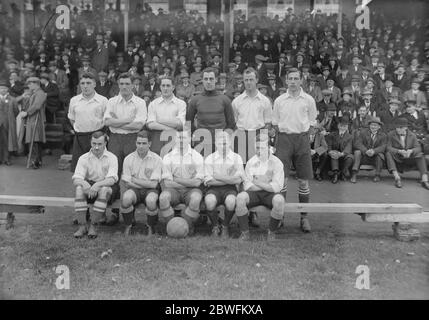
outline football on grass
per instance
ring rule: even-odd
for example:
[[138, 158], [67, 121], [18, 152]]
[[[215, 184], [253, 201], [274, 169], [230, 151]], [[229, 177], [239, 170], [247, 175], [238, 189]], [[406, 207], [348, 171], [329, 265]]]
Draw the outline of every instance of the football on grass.
[[174, 217], [168, 222], [166, 227], [168, 236], [169, 236], [173, 238], [184, 238], [187, 236], [189, 231], [189, 227], [187, 222], [184, 218], [180, 217]]

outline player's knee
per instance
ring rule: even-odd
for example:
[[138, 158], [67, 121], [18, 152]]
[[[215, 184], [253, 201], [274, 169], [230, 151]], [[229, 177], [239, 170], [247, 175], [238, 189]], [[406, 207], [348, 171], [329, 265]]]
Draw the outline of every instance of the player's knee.
[[152, 192], [147, 195], [146, 200], [145, 198], [146, 206], [150, 209], [156, 209], [157, 204], [158, 196], [157, 194]]
[[165, 207], [163, 208], [170, 206], [170, 204], [171, 196], [169, 192], [164, 191], [160, 193], [159, 199], [160, 207]]
[[128, 190], [123, 194], [121, 202], [121, 206], [124, 208], [127, 208], [133, 205], [133, 196], [132, 191]]
[[300, 179], [298, 179], [299, 188], [302, 189], [309, 189], [309, 184], [308, 180]]
[[284, 197], [281, 195], [278, 194], [274, 196], [272, 200], [272, 204], [274, 208], [280, 208], [284, 207], [285, 201]]
[[201, 193], [197, 192], [193, 192], [190, 196], [190, 205], [198, 205], [198, 207], [202, 199], [202, 197]]
[[232, 195], [228, 195], [225, 200], [225, 206], [227, 210], [232, 211], [235, 209], [236, 203], [236, 196]]
[[204, 201], [205, 201], [206, 209], [209, 211], [211, 211], [215, 209], [217, 203], [216, 198], [217, 197], [213, 194], [208, 194], [207, 196], [206, 194]]
[[247, 203], [248, 195], [246, 192], [242, 192], [238, 194], [236, 198], [236, 206], [239, 207], [245, 207]]
[[360, 150], [355, 150], [354, 153], [355, 157], [357, 157], [361, 155], [362, 154]]

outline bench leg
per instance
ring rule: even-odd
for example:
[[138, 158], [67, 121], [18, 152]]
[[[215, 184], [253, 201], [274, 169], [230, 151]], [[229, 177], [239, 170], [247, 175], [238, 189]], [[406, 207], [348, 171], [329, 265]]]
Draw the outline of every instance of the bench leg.
[[418, 240], [420, 237], [420, 233], [418, 229], [411, 227], [413, 226], [409, 223], [404, 223], [394, 222], [393, 226], [392, 224], [393, 234], [394, 236], [397, 240], [406, 242], [411, 241]]

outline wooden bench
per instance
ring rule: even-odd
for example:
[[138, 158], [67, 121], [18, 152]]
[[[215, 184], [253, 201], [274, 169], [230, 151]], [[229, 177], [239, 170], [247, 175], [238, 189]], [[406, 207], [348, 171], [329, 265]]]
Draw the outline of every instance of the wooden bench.
[[[286, 203], [285, 214], [293, 212], [298, 213], [302, 212], [315, 213], [356, 214], [360, 215], [363, 221], [368, 222], [388, 222], [393, 223], [394, 236], [400, 240], [398, 233], [407, 234], [406, 230], [411, 230], [414, 235], [418, 233], [417, 229], [411, 228], [410, 223], [429, 223], [429, 212], [424, 212], [422, 207], [417, 204], [385, 204], [363, 203]], [[6, 227], [9, 228], [13, 227], [14, 213], [36, 213], [40, 214], [44, 213], [46, 207], [51, 207], [74, 208], [74, 198], [62, 197], [21, 196], [10, 195], [0, 195], [0, 221], [6, 221]], [[261, 206], [250, 209], [261, 214], [269, 214], [268, 208]], [[119, 200], [112, 203], [112, 207], [119, 207]], [[179, 210], [183, 208], [183, 205], [179, 205], [175, 209]]]

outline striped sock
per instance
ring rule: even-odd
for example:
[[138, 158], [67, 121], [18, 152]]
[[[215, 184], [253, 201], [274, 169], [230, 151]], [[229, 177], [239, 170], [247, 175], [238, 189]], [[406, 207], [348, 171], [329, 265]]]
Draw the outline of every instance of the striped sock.
[[[309, 203], [310, 201], [310, 189], [308, 188], [302, 189], [304, 188], [299, 188], [298, 191], [299, 202], [302, 203]], [[307, 214], [306, 212], [302, 212], [301, 215], [302, 216], [306, 216]]]

